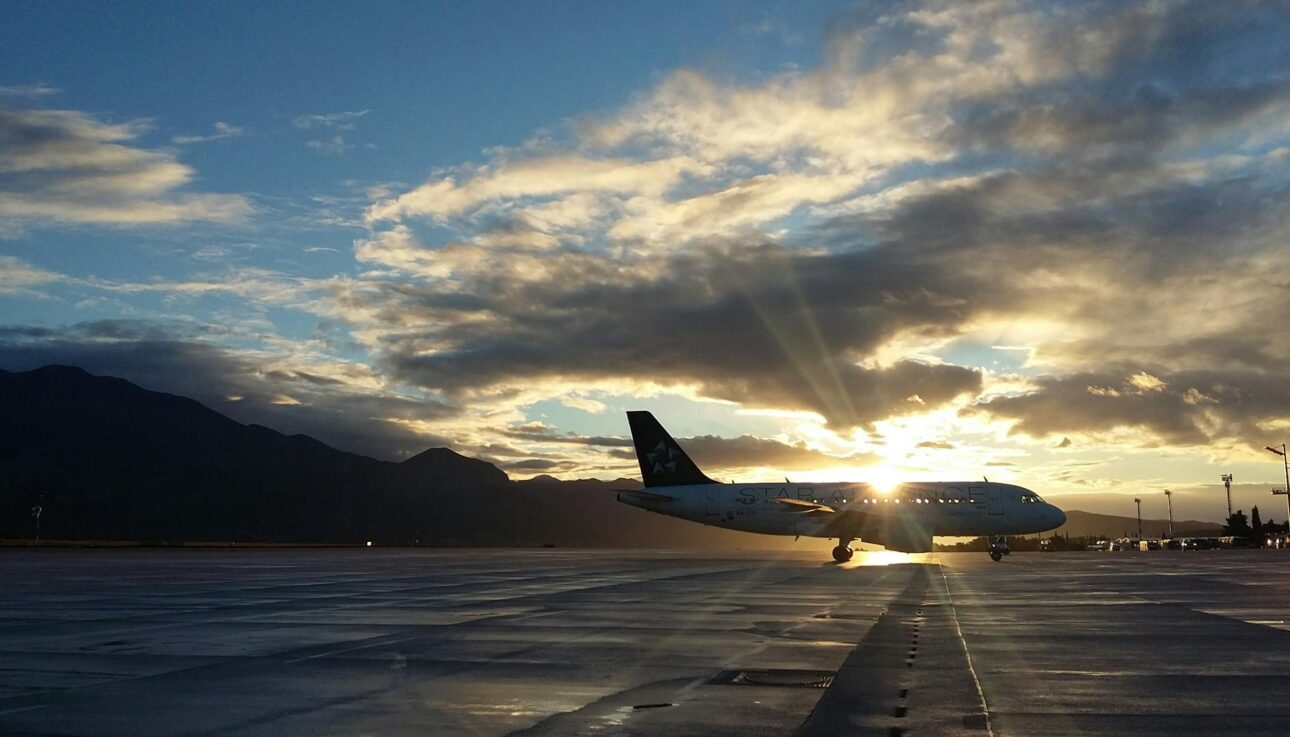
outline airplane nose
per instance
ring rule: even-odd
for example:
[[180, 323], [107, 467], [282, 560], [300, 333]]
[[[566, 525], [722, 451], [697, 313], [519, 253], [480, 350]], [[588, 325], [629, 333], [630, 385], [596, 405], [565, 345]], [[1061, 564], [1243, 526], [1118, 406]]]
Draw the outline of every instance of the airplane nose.
[[1065, 512], [1053, 505], [1049, 504], [1049, 513], [1052, 520], [1052, 527], [1055, 528], [1062, 526], [1066, 522], [1067, 518]]

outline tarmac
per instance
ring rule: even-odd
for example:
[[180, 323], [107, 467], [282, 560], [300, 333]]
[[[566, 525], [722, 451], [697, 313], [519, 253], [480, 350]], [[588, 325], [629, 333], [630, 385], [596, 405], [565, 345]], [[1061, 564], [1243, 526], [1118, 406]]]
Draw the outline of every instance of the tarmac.
[[825, 549], [799, 553], [602, 550], [423, 550], [420, 549], [0, 550], [0, 734], [125, 736], [360, 735], [798, 735], [1286, 735], [1290, 729], [1290, 551], [1015, 553], [995, 564], [984, 553], [913, 556], [878, 552], [833, 565]]

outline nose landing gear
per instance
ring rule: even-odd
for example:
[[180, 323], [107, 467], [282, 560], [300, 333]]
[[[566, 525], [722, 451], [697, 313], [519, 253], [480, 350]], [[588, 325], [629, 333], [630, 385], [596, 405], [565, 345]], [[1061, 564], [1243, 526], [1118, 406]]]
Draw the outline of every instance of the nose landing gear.
[[832, 554], [835, 561], [839, 563], [844, 563], [852, 559], [853, 555], [853, 551], [849, 546], [850, 538], [839, 538], [839, 545], [834, 548]]
[[1005, 537], [998, 536], [990, 540], [988, 547], [988, 551], [991, 558], [997, 562], [1001, 560], [1003, 556], [1011, 553]]

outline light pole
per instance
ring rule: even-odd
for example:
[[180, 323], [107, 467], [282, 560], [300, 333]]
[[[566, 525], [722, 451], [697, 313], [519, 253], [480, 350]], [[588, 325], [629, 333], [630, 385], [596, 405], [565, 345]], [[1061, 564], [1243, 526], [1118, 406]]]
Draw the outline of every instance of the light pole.
[[1134, 498], [1134, 501], [1137, 506], [1137, 533], [1138, 539], [1142, 537], [1141, 508], [1141, 498]]
[[[1290, 523], [1290, 490], [1275, 489], [1270, 492], [1275, 496], [1280, 495], [1286, 496], [1287, 500], [1287, 519]], [[1290, 525], [1288, 525], [1287, 530], [1290, 531]]]
[[1227, 515], [1229, 520], [1232, 515], [1231, 490], [1231, 486], [1233, 478], [1233, 474], [1223, 474], [1221, 477], [1226, 489], [1227, 501]]
[[1171, 540], [1173, 537], [1173, 526], [1172, 503], [1172, 490], [1164, 490], [1164, 493], [1167, 499], [1168, 513], [1169, 522], [1168, 527], [1168, 536]]
[[1284, 442], [1279, 449], [1271, 446], [1265, 446], [1265, 449], [1283, 458], [1283, 466], [1285, 470], [1286, 482], [1286, 490], [1290, 490], [1290, 458], [1288, 458], [1286, 450], [1287, 446]]

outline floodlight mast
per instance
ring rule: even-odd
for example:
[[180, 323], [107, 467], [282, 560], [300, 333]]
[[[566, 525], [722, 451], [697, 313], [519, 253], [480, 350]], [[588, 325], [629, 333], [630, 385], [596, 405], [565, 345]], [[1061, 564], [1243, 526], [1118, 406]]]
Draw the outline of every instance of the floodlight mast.
[[1282, 457], [1286, 481], [1286, 490], [1290, 492], [1290, 457], [1287, 456], [1287, 447], [1285, 443], [1281, 443], [1279, 451], [1276, 447], [1270, 446], [1265, 446], [1265, 449]]
[[1280, 495], [1286, 496], [1287, 502], [1287, 520], [1290, 521], [1290, 491], [1279, 489], [1272, 489], [1271, 494], [1275, 496]]
[[1231, 486], [1234, 476], [1231, 474], [1223, 474], [1221, 477], [1226, 489], [1227, 501], [1227, 508], [1228, 518], [1232, 517]]
[[1137, 532], [1139, 540], [1142, 536], [1141, 507], [1141, 498], [1134, 498], [1137, 510]]
[[1287, 529], [1290, 530], [1290, 458], [1287, 457], [1287, 446], [1283, 442], [1279, 447], [1265, 446], [1265, 449], [1273, 453], [1282, 457], [1286, 480], [1286, 485], [1284, 490], [1273, 490], [1273, 495], [1279, 495], [1284, 494], [1287, 498]]
[[1173, 537], [1173, 525], [1172, 502], [1172, 491], [1165, 489], [1164, 493], [1167, 499], [1168, 513], [1169, 524], [1168, 525], [1168, 536], [1171, 540]]

